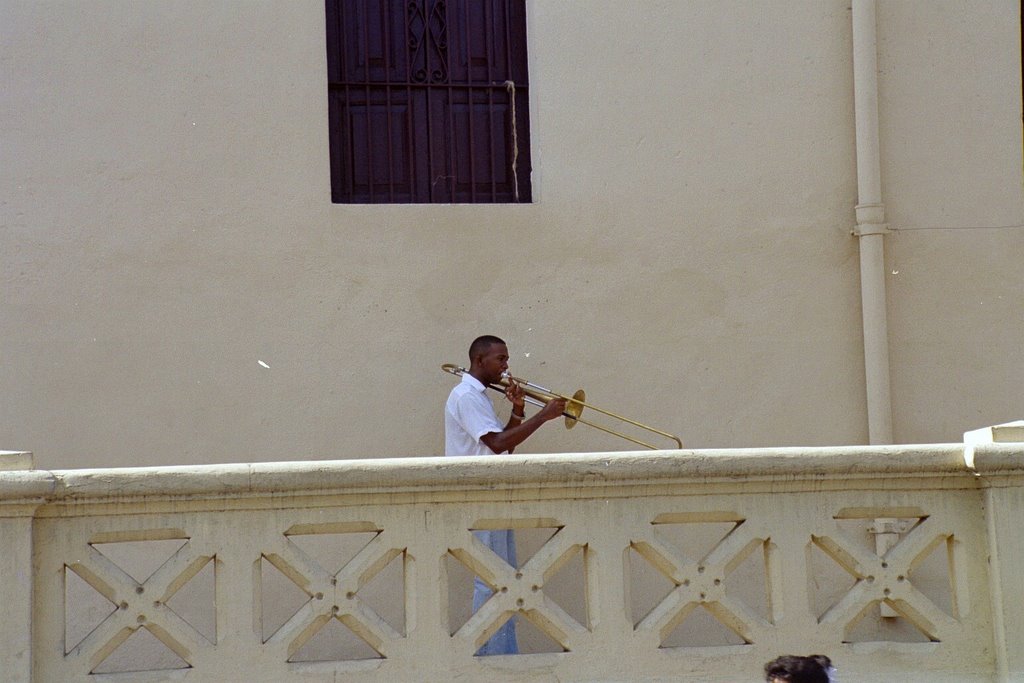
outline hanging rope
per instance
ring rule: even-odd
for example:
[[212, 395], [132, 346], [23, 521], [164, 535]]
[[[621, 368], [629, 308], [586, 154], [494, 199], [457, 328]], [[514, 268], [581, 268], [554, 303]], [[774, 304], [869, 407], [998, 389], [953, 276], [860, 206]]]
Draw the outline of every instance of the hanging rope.
[[515, 95], [515, 83], [510, 80], [506, 80], [504, 84], [509, 95], [511, 124], [511, 138], [512, 148], [511, 169], [513, 181], [513, 195], [515, 203], [519, 203], [519, 193], [517, 171], [518, 145], [516, 122]]

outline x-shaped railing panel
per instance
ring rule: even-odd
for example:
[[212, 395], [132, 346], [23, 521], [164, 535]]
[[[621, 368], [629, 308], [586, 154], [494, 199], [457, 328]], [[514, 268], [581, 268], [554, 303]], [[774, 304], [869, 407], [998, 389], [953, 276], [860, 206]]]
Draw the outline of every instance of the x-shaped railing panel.
[[191, 664], [195, 653], [198, 649], [212, 645], [201, 633], [167, 606], [167, 601], [209, 562], [214, 560], [214, 553], [201, 548], [190, 540], [183, 545], [144, 582], [139, 583], [119, 566], [89, 544], [85, 556], [66, 565], [72, 571], [114, 605], [115, 609], [80, 642], [65, 654], [69, 661], [81, 660], [91, 673], [97, 667], [139, 628], [145, 628], [185, 662]]
[[[940, 544], [949, 542], [953, 534], [932, 518], [927, 518], [913, 529], [883, 557], [861, 547], [841, 529], [834, 528], [812, 536], [812, 541], [857, 580], [853, 587], [818, 619], [822, 624], [844, 628], [860, 620], [867, 610], [883, 602], [905, 618], [931, 640], [940, 641], [950, 637], [959, 629], [959, 621], [945, 613], [911, 583], [909, 574]], [[958, 614], [965, 597], [954, 590], [954, 609]], [[956, 569], [954, 563], [949, 570], [955, 573]]]
[[[756, 550], [765, 546], [769, 536], [747, 521], [734, 528], [701, 560], [690, 560], [656, 535], [653, 524], [630, 542], [633, 549], [674, 584], [675, 588], [635, 626], [636, 633], [656, 633], [659, 644], [698, 607], [702, 606], [719, 621], [748, 643], [753, 642], [759, 630], [771, 626], [768, 621], [753, 612], [740, 601], [727, 594], [724, 580]], [[773, 577], [768, 571], [769, 603]]]
[[403, 637], [360, 598], [358, 592], [396, 557], [404, 553], [406, 549], [391, 547], [387, 531], [381, 531], [335, 574], [325, 570], [309, 555], [286, 537], [263, 556], [310, 597], [266, 642], [268, 646], [285, 648], [289, 659], [332, 618], [338, 619], [382, 656], [386, 657], [389, 644], [402, 641]]
[[490, 586], [494, 593], [458, 630], [453, 637], [462, 644], [462, 649], [470, 654], [477, 651], [508, 619], [518, 613], [569, 652], [579, 647], [579, 639], [590, 631], [545, 595], [543, 589], [546, 583], [586, 546], [586, 539], [573, 534], [562, 527], [519, 569], [512, 567], [472, 534], [468, 535], [468, 545], [450, 548], [449, 552]]

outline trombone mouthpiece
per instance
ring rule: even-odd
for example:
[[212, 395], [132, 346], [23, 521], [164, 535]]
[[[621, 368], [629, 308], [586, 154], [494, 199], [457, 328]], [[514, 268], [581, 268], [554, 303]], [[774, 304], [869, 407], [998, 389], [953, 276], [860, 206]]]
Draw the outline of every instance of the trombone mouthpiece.
[[508, 380], [511, 376], [510, 372], [508, 370], [501, 372], [501, 377], [504, 379]]

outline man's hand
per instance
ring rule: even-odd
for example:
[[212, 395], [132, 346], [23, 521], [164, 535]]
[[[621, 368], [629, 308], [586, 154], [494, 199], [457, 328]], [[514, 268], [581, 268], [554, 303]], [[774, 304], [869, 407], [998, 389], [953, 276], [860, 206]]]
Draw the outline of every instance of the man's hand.
[[513, 411], [519, 415], [524, 414], [525, 402], [525, 391], [517, 382], [510, 381], [506, 389], [505, 394], [506, 398], [513, 404]]
[[545, 421], [555, 419], [563, 415], [567, 404], [567, 400], [560, 398], [556, 398], [547, 402], [537, 415]]

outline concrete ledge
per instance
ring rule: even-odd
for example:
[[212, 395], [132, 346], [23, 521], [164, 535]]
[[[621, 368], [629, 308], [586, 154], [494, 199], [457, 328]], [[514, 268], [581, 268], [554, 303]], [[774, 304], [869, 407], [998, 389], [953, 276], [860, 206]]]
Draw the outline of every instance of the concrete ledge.
[[992, 476], [997, 475], [1016, 475], [1021, 473], [1024, 468], [1024, 443], [985, 443], [973, 445], [973, 471], [978, 475]]
[[[393, 561], [400, 576], [374, 585], [382, 601], [404, 599], [405, 630], [381, 630], [380, 651], [389, 662], [372, 680], [399, 681], [552, 677], [567, 681], [675, 680], [732, 681], [739, 669], [751, 674], [782, 649], [826, 652], [863, 680], [883, 680], [895, 671], [909, 681], [966, 681], [991, 683], [992, 658], [1002, 656], [1007, 671], [1023, 670], [1008, 653], [1020, 652], [1019, 563], [1024, 551], [1016, 530], [1024, 492], [1024, 443], [978, 444], [976, 470], [967, 469], [962, 444], [559, 454], [452, 458], [435, 457], [78, 470], [0, 472], [0, 526], [9, 552], [0, 573], [20, 601], [6, 639], [39, 665], [41, 680], [85, 681], [94, 665], [66, 653], [68, 572], [109, 589], [124, 615], [120, 629], [162, 622], [160, 595], [171, 595], [215, 558], [213, 593], [195, 599], [214, 603], [218, 633], [245, 634], [231, 642], [198, 642], [190, 663], [202, 680], [281, 681], [300, 674], [352, 675], [347, 662], [293, 666], [287, 650], [322, 617], [362, 614], [345, 604]], [[462, 595], [468, 620], [471, 593], [449, 569], [489, 574], [509, 591], [498, 610], [548, 610], [541, 586], [564, 567], [573, 569], [544, 590], [572, 599], [587, 623], [558, 615], [533, 623], [567, 652], [483, 662], [473, 656], [486, 624], [466, 622], [453, 634], [449, 622], [459, 605], [448, 595]], [[744, 646], [663, 646], [675, 610], [689, 603], [738, 605], [749, 595], [764, 613], [729, 612], [745, 635]], [[494, 567], [470, 532], [474, 529], [507, 528], [541, 530], [557, 527], [519, 573]], [[122, 579], [91, 545], [186, 540], [147, 580]], [[276, 571], [304, 589], [308, 606], [301, 620], [268, 639], [252, 616], [275, 592], [263, 574]], [[873, 612], [890, 597], [928, 642], [889, 641], [882, 625], [851, 646], [848, 636], [867, 609]], [[375, 532], [353, 559], [325, 568], [303, 550], [305, 541], [322, 550], [339, 546], [338, 534]], [[727, 532], [701, 560], [667, 538], [692, 523], [696, 534]], [[884, 555], [869, 537], [873, 528], [902, 517], [917, 521]], [[923, 600], [905, 579], [921, 566], [913, 581], [942, 586], [955, 617]], [[846, 590], [847, 607], [822, 613], [820, 584]], [[830, 578], [811, 563], [823, 552], [856, 580]], [[87, 657], [100, 658], [106, 636], [81, 648]], [[753, 571], [741, 582], [721, 583], [740, 564]], [[657, 601], [664, 584], [655, 571], [677, 587]]]
[[1002, 443], [1024, 445], [1024, 421], [1016, 421], [999, 425], [992, 426], [970, 431], [964, 433], [964, 462], [969, 469], [976, 470], [976, 453], [978, 449], [990, 444]]
[[991, 433], [991, 440], [995, 443], [1005, 443], [1024, 442], [1024, 420], [994, 426], [989, 428]]
[[32, 470], [34, 462], [32, 453], [28, 452], [4, 451], [0, 451], [0, 471], [11, 471]]
[[[848, 482], [853, 479], [881, 482], [914, 478], [953, 480], [955, 487], [978, 487], [973, 474], [965, 465], [962, 444], [941, 445], [658, 451], [445, 458], [427, 457], [78, 470], [0, 472], [0, 502], [44, 496], [46, 502], [124, 501], [144, 497], [176, 498], [185, 496], [320, 495], [377, 492], [482, 490], [553, 489], [573, 488], [584, 498], [588, 488], [665, 485], [702, 487], [712, 484], [743, 486], [763, 482], [761, 488], [806, 482]], [[1004, 474], [1024, 474], [1024, 444], [1001, 448], [985, 460]]]

